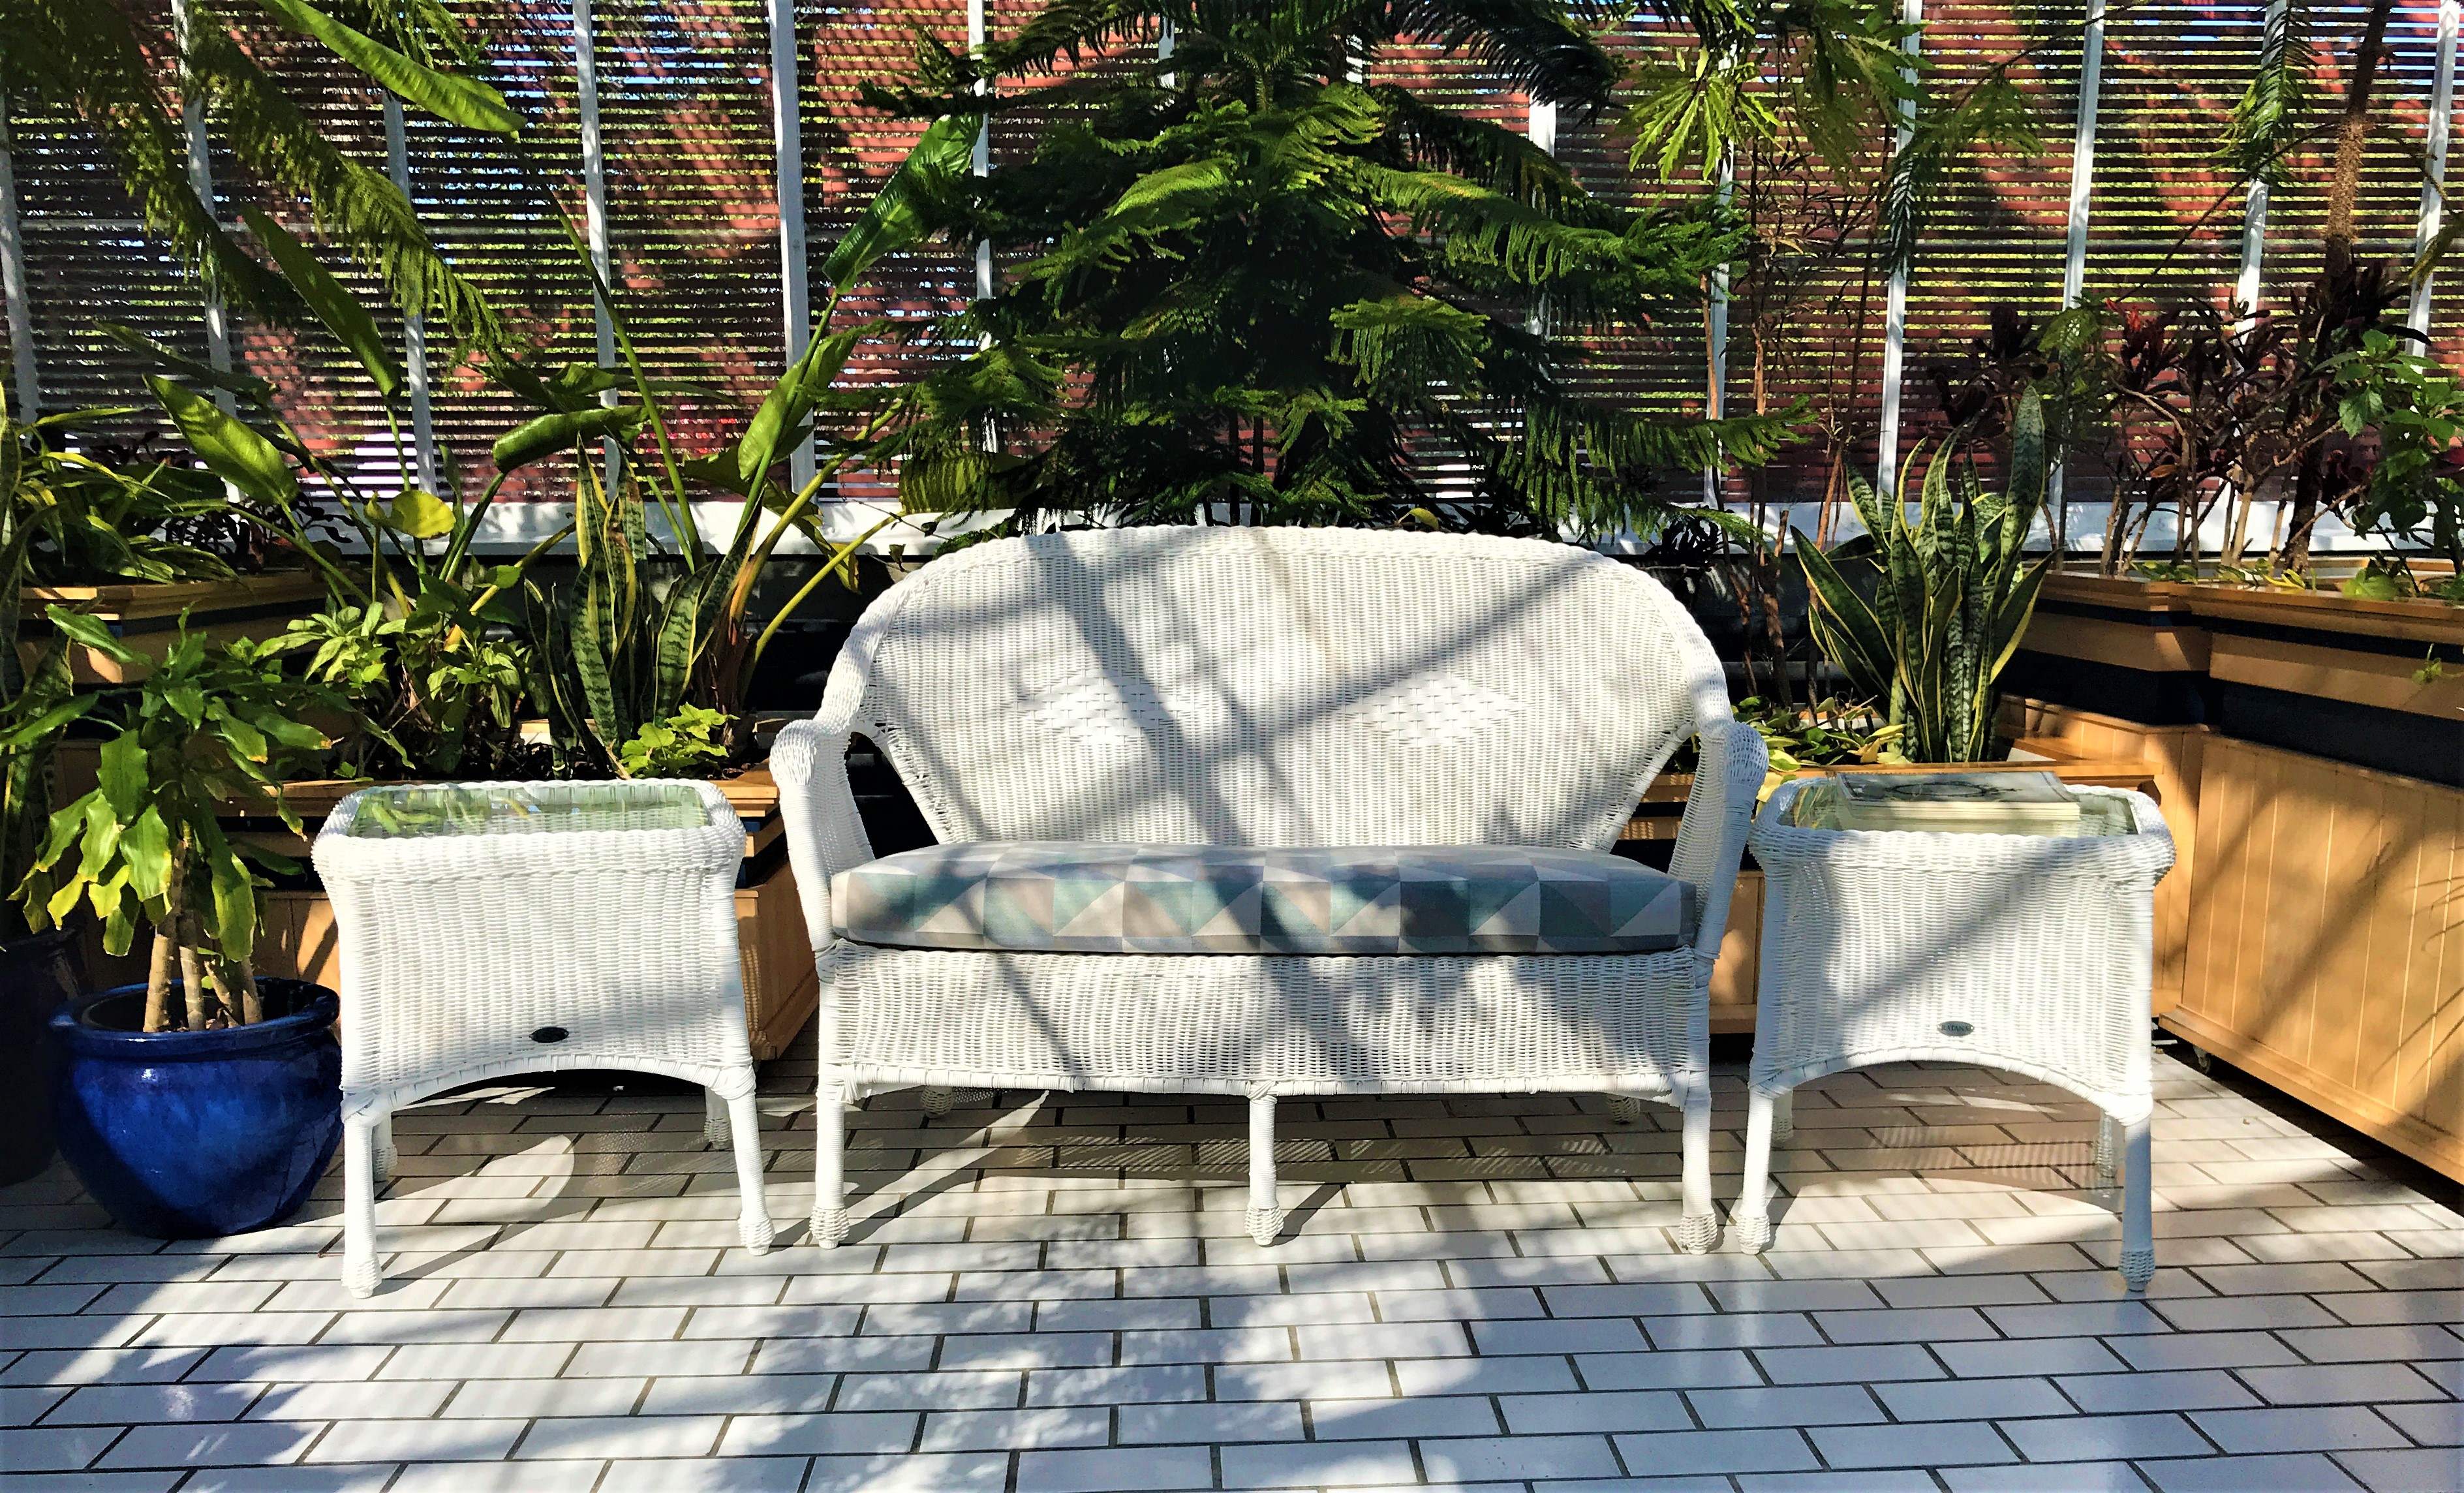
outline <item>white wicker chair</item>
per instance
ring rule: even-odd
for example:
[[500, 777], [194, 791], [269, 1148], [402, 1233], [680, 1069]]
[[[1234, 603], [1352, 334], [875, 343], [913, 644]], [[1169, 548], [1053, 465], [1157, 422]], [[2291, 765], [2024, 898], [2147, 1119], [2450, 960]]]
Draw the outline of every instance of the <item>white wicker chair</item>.
[[[1536, 541], [1317, 529], [1142, 528], [1001, 540], [936, 560], [870, 606], [838, 658], [818, 718], [783, 730], [771, 757], [821, 978], [816, 1241], [845, 1237], [844, 1108], [862, 1087], [927, 1085], [927, 1108], [947, 1104], [946, 1086], [1240, 1094], [1251, 1101], [1249, 1228], [1262, 1245], [1282, 1232], [1271, 1140], [1278, 1095], [1536, 1091], [1609, 1092], [1625, 1118], [1647, 1097], [1683, 1109], [1682, 1244], [1704, 1251], [1717, 1240], [1708, 1166], [1707, 987], [1765, 757], [1759, 736], [1732, 720], [1718, 660], [1691, 618], [1647, 576], [1585, 550]], [[1659, 954], [1347, 956], [958, 951], [866, 945], [839, 938], [828, 901], [831, 875], [873, 859], [843, 766], [851, 732], [885, 751], [940, 841], [1088, 841], [1254, 846], [1507, 845], [1607, 849], [1669, 754], [1698, 731], [1705, 753], [1674, 850], [1671, 873], [1698, 889], [1699, 936]]]
[[[774, 1236], [764, 1198], [755, 1073], [746, 1033], [734, 885], [745, 844], [740, 820], [711, 782], [648, 780], [624, 784], [482, 783], [362, 790], [341, 801], [318, 836], [313, 856], [333, 906], [340, 945], [345, 1179], [344, 1284], [356, 1294], [371, 1294], [382, 1279], [375, 1249], [375, 1186], [393, 1170], [390, 1114], [398, 1107], [451, 1087], [504, 1074], [577, 1069], [648, 1071], [704, 1086], [706, 1140], [733, 1147], [740, 1194], [739, 1237], [750, 1251], [765, 1252]], [[461, 832], [384, 836], [353, 832], [361, 817], [438, 794], [460, 795]], [[642, 807], [644, 789], [661, 795], [654, 813]]]
[[2154, 1268], [2150, 1213], [2150, 976], [2153, 889], [2174, 862], [2174, 845], [2156, 803], [2140, 793], [2091, 786], [2071, 790], [2127, 832], [2057, 839], [2010, 835], [1846, 831], [1792, 824], [1792, 805], [1819, 779], [1781, 784], [1755, 822], [1749, 842], [1765, 876], [1765, 903], [1744, 1183], [1731, 1221], [1741, 1245], [1758, 1253], [1771, 1241], [1770, 1148], [1792, 1131], [1792, 1089], [1822, 1075], [1874, 1064], [1936, 1060], [2011, 1070], [2075, 1093], [2101, 1109], [2096, 1169], [2108, 1185], [2122, 1160], [2124, 1189], [2121, 1270], [2132, 1290], [2145, 1286]]

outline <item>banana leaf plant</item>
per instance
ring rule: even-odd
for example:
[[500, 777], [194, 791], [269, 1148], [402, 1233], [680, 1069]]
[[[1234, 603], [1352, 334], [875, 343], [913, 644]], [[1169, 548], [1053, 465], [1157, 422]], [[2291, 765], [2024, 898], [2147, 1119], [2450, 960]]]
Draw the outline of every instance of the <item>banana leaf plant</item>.
[[327, 606], [290, 627], [273, 651], [304, 655], [307, 675], [344, 693], [366, 723], [339, 766], [359, 775], [518, 776], [520, 691], [529, 665], [517, 604], [526, 569], [573, 530], [559, 530], [512, 564], [491, 563], [473, 553], [473, 542], [506, 478], [503, 472], [467, 502], [449, 449], [444, 453], [449, 498], [417, 487], [403, 432], [405, 379], [371, 314], [308, 248], [262, 212], [243, 209], [255, 239], [325, 330], [360, 362], [379, 397], [394, 458], [389, 470], [353, 471], [319, 453], [285, 416], [270, 382], [200, 364], [121, 326], [105, 330], [156, 363], [147, 383], [197, 458], [245, 511], [288, 541], [327, 582]]
[[[330, 744], [303, 716], [348, 712], [334, 692], [292, 676], [252, 642], [215, 645], [183, 627], [152, 672], [138, 684], [103, 692], [99, 714], [113, 729], [99, 750], [99, 786], [53, 814], [27, 876], [11, 889], [33, 932], [59, 923], [84, 904], [101, 923], [105, 949], [117, 956], [130, 950], [140, 922], [150, 924], [153, 938], [143, 1029], [150, 1032], [251, 1023], [266, 1017], [252, 969], [262, 898], [256, 869], [297, 871], [295, 862], [227, 836], [217, 818], [231, 800], [267, 799], [293, 832], [302, 828], [278, 785]], [[59, 632], [121, 663], [150, 665], [92, 618], [53, 605], [46, 614]], [[168, 997], [175, 975], [185, 999], [175, 1013]]]
[[2041, 400], [2030, 389], [2014, 410], [2008, 487], [1998, 494], [1985, 490], [1971, 456], [1954, 437], [1932, 453], [1913, 450], [1903, 469], [1899, 493], [1919, 493], [1913, 521], [1906, 501], [1884, 501], [1861, 479], [1851, 477], [1851, 494], [1867, 531], [1825, 553], [1799, 531], [1793, 544], [1812, 598], [1808, 621], [1816, 642], [1859, 695], [1886, 702], [1885, 723], [1903, 726], [1897, 749], [1913, 762], [1969, 762], [1990, 759], [1994, 742], [1998, 678], [2017, 647], [2050, 561], [2024, 564], [2024, 548], [2045, 497], [2047, 465]]
[[[913, 245], [927, 230], [917, 203], [969, 169], [974, 124], [951, 118], [933, 124], [827, 257], [821, 272], [831, 289], [805, 349], [769, 391], [737, 441], [697, 460], [679, 456], [660, 397], [667, 387], [648, 376], [619, 299], [565, 219], [565, 232], [613, 326], [622, 370], [569, 364], [552, 378], [501, 359], [493, 369], [498, 382], [543, 411], [494, 444], [497, 478], [550, 456], [569, 455], [575, 489], [576, 578], [554, 587], [529, 582], [531, 631], [538, 642], [530, 691], [547, 715], [562, 770], [629, 776], [643, 764], [672, 763], [704, 756], [679, 739], [706, 737], [715, 713], [719, 764], [743, 757], [751, 743], [743, 695], [750, 673], [780, 628], [826, 580], [848, 580], [858, 548], [902, 516], [887, 516], [851, 540], [832, 541], [820, 523], [821, 495], [848, 465], [872, 460], [889, 413], [865, 409], [862, 393], [836, 386], [857, 344], [891, 330], [881, 319], [833, 325], [844, 293], [881, 256]], [[794, 533], [809, 539], [825, 560], [763, 622], [752, 615], [754, 592], [782, 539]], [[792, 488], [775, 471], [827, 413], [847, 417], [810, 478]], [[725, 542], [707, 541], [695, 518], [694, 496], [707, 492], [742, 501]]]

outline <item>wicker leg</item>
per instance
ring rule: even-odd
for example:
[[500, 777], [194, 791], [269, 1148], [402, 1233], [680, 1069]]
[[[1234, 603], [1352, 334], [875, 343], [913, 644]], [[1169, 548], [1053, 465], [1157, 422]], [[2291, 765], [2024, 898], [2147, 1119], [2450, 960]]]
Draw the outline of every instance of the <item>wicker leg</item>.
[[392, 1116], [388, 1112], [378, 1117], [373, 1129], [371, 1153], [372, 1170], [375, 1183], [380, 1186], [392, 1179], [397, 1168], [398, 1152], [394, 1141]]
[[2100, 1114], [2095, 1154], [2095, 1167], [2100, 1186], [2111, 1186], [2115, 1179], [2122, 1139], [2122, 1127], [2110, 1113]]
[[921, 1091], [921, 1102], [923, 1110], [928, 1116], [940, 1117], [948, 1115], [952, 1111], [954, 1100], [953, 1089], [946, 1086], [925, 1086]]
[[706, 1087], [704, 1134], [706, 1142], [713, 1147], [725, 1147], [731, 1145], [731, 1103], [715, 1089]]
[[2128, 1289], [2142, 1291], [2151, 1280], [2155, 1265], [2150, 1211], [2150, 1120], [2145, 1117], [2124, 1127], [2124, 1197], [2121, 1270]]
[[1761, 1254], [1772, 1241], [1772, 1227], [1769, 1217], [1770, 1188], [1770, 1155], [1779, 1120], [1791, 1097], [1785, 1093], [1774, 1095], [1756, 1089], [1750, 1094], [1743, 1186], [1730, 1221], [1743, 1250]]
[[1771, 1141], [1775, 1144], [1787, 1143], [1793, 1134], [1793, 1091], [1790, 1088], [1771, 1097]]
[[1617, 1124], [1632, 1124], [1639, 1122], [1643, 1115], [1643, 1100], [1638, 1096], [1626, 1094], [1612, 1094], [1610, 1098], [1610, 1117]]
[[1261, 1248], [1274, 1243], [1284, 1230], [1285, 1217], [1278, 1204], [1274, 1147], [1274, 1117], [1276, 1099], [1271, 1093], [1250, 1097], [1249, 1188], [1246, 1223], [1252, 1239]]
[[375, 1186], [374, 1165], [375, 1134], [380, 1122], [377, 1116], [362, 1115], [346, 1119], [344, 1132], [345, 1185], [343, 1283], [350, 1294], [363, 1297], [374, 1294], [382, 1279], [375, 1249]]
[[1717, 1244], [1719, 1231], [1718, 1218], [1711, 1199], [1709, 1144], [1711, 1099], [1707, 1083], [1683, 1092], [1683, 1107], [1682, 1216], [1677, 1230], [1678, 1244], [1688, 1253], [1707, 1253]]
[[746, 1091], [726, 1102], [740, 1195], [739, 1237], [746, 1249], [755, 1255], [766, 1253], [774, 1241], [774, 1227], [767, 1210], [763, 1175], [763, 1156], [758, 1110], [748, 1073]]
[[844, 1241], [848, 1230], [848, 1216], [845, 1201], [844, 1154], [847, 1097], [844, 1086], [826, 1076], [820, 1085], [816, 1117], [816, 1190], [810, 1229], [814, 1244], [830, 1249]]

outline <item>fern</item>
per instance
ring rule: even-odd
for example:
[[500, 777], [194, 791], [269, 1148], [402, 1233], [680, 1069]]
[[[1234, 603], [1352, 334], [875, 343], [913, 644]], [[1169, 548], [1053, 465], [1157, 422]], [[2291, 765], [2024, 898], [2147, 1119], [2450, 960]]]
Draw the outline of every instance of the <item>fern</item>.
[[2234, 106], [2232, 121], [2215, 157], [2240, 179], [2264, 181], [2273, 188], [2285, 187], [2284, 161], [2309, 131], [2319, 94], [2307, 5], [2286, 0], [2281, 9], [2269, 16], [2254, 76]]
[[[186, 86], [207, 103], [211, 129], [254, 185], [280, 198], [300, 200], [319, 231], [384, 280], [397, 305], [425, 312], [469, 342], [490, 350], [501, 345], [504, 329], [483, 296], [438, 253], [407, 200], [385, 176], [345, 156], [234, 37], [239, 18], [206, 0], [192, 0], [187, 35], [177, 40], [139, 29], [133, 12], [106, 0], [0, 0], [0, 86], [12, 98], [64, 109], [94, 130], [110, 150], [146, 226], [215, 296], [270, 320], [297, 324], [307, 313], [282, 278], [266, 270], [224, 230], [189, 184], [182, 113], [161, 81], [170, 73], [149, 51], [175, 55]], [[395, 82], [413, 89], [473, 60], [472, 47], [459, 23], [436, 0], [356, 1], [331, 12], [371, 45], [390, 53]], [[465, 97], [494, 93], [454, 78]]]

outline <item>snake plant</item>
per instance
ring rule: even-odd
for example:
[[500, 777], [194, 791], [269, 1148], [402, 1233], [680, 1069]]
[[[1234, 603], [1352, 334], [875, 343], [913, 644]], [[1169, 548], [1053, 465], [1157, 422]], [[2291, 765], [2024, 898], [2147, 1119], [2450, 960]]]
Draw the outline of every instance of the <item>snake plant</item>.
[[1963, 762], [1988, 759], [1993, 744], [1997, 680], [2017, 646], [2050, 560], [2023, 564], [2023, 548], [2045, 498], [2047, 469], [2043, 415], [2039, 396], [2030, 389], [2015, 409], [2007, 490], [1986, 491], [1970, 454], [1954, 436], [1926, 459], [1923, 447], [1910, 452], [1897, 491], [1919, 493], [1916, 503], [1885, 501], [1859, 477], [1850, 477], [1851, 494], [1868, 532], [1823, 553], [1800, 531], [1794, 544], [1810, 595], [1809, 620], [1816, 644], [1846, 673], [1856, 693], [1887, 702], [1886, 721], [1904, 726], [1898, 748], [1912, 762]]

